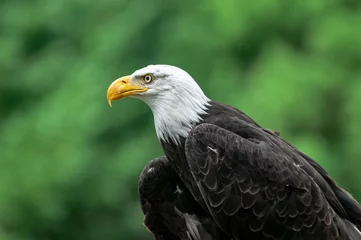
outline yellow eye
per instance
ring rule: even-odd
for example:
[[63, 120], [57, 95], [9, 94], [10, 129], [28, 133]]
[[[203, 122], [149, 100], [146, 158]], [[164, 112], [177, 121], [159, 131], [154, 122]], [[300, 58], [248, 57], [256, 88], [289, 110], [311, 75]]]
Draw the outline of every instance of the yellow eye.
[[154, 79], [154, 76], [151, 74], [147, 74], [143, 76], [143, 82], [147, 83], [147, 84], [151, 83]]

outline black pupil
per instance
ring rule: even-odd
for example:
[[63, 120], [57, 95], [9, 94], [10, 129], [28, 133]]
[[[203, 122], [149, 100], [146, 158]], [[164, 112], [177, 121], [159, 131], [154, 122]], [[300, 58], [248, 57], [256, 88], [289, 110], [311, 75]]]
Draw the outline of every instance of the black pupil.
[[146, 81], [150, 81], [151, 79], [151, 78], [148, 74], [146, 77]]

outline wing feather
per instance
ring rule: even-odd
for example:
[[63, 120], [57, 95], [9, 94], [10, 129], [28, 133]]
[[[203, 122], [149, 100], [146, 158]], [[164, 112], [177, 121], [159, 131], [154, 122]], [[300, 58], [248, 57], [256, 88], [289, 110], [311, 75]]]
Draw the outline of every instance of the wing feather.
[[225, 231], [231, 233], [235, 239], [244, 239], [251, 236], [255, 239], [269, 237], [273, 239], [338, 239], [340, 233], [337, 224], [340, 219], [330, 205], [324, 193], [311, 176], [296, 164], [294, 160], [295, 156], [290, 152], [285, 151], [276, 144], [271, 144], [256, 138], [247, 139], [213, 124], [204, 123], [199, 125], [191, 131], [186, 141], [186, 155], [188, 163], [208, 209], [219, 226]]
[[167, 158], [164, 156], [153, 160], [145, 167], [140, 176], [138, 189], [142, 208], [144, 215], [144, 224], [149, 231], [154, 235], [157, 240], [228, 240], [219, 229], [212, 219], [194, 199], [179, 177], [175, 172], [169, 163]]

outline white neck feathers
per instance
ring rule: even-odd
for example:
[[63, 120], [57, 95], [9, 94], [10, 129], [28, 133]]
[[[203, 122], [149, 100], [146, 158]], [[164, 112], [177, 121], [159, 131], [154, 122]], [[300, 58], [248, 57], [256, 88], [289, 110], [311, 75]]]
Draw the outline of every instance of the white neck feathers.
[[[201, 98], [190, 93], [189, 95], [177, 94], [170, 96], [165, 94], [162, 99], [158, 98], [156, 102], [152, 102], [150, 105], [154, 116], [155, 127], [158, 139], [164, 141], [169, 142], [170, 140], [179, 145], [181, 137], [187, 137], [188, 133], [193, 127], [194, 125], [202, 120], [201, 115], [207, 113], [206, 111], [209, 104], [209, 100], [204, 94]], [[173, 99], [168, 99], [171, 97]]]

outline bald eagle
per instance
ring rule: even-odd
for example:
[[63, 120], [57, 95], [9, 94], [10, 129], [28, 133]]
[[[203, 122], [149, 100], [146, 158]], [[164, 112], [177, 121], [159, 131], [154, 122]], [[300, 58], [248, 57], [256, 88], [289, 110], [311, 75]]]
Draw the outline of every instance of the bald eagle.
[[185, 71], [175, 66], [163, 65], [151, 65], [136, 71], [131, 75], [117, 79], [109, 87], [107, 93], [108, 102], [130, 96], [144, 101], [153, 111], [156, 134], [166, 155], [150, 162], [142, 172], [139, 183], [139, 191], [145, 218], [144, 223], [158, 240], [181, 239], [197, 240], [212, 239], [252, 240], [265, 239], [303, 240], [361, 239], [361, 208], [351, 195], [337, 185], [318, 163], [281, 138], [278, 134], [263, 128], [244, 113], [235, 108], [209, 99], [191, 76]]

